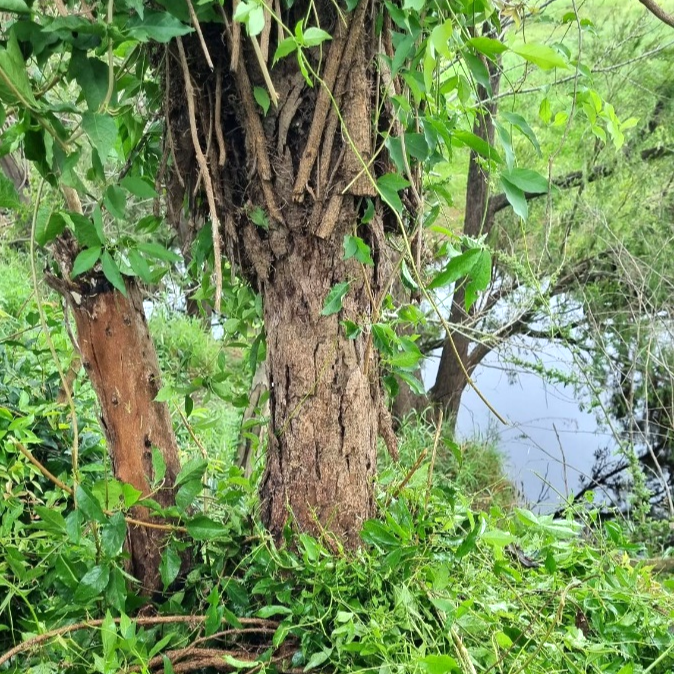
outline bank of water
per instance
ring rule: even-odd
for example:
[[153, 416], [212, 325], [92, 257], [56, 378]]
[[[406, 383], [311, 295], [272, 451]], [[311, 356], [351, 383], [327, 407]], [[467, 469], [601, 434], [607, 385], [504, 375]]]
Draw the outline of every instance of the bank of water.
[[[502, 425], [469, 386], [464, 390], [457, 422], [458, 439], [485, 438], [494, 441], [505, 456], [509, 475], [529, 504], [542, 511], [553, 510], [572, 493], [578, 493], [591, 474], [597, 454], [606, 450], [613, 453], [617, 444], [607, 424], [600, 422], [601, 414], [589, 409], [591, 401], [596, 398], [586, 385], [550, 383], [541, 375], [510, 364], [508, 355], [519, 361], [536, 362], [538, 367], [566, 374], [570, 377], [579, 370], [572, 351], [559, 344], [522, 337], [509, 346], [508, 354], [497, 349], [488, 355], [474, 373], [474, 383], [508, 424]], [[424, 382], [427, 388], [433, 385], [437, 373], [439, 358], [439, 351], [427, 359], [423, 369]]]

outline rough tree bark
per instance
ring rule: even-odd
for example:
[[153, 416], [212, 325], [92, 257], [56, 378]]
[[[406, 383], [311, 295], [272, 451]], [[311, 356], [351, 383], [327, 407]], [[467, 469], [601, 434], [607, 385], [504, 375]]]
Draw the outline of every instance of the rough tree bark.
[[[61, 269], [62, 277], [47, 276], [48, 282], [64, 296], [75, 319], [80, 356], [98, 399], [101, 410], [101, 420], [115, 477], [139, 490], [143, 496], [150, 496], [164, 507], [174, 504], [174, 483], [179, 470], [178, 449], [167, 404], [153, 401], [162, 384], [157, 358], [144, 315], [140, 290], [131, 278], [126, 280], [127, 296], [114, 289], [101, 273], [90, 273], [69, 281], [73, 261], [78, 251], [76, 243], [66, 230], [54, 243], [55, 256]], [[152, 593], [161, 589], [159, 567], [166, 531], [149, 526], [129, 526], [127, 543], [130, 554], [130, 571], [139, 581], [144, 592]], [[153, 487], [152, 447], [159, 449], [166, 465], [165, 477], [160, 485]], [[150, 521], [148, 508], [137, 506], [132, 509], [133, 518], [142, 521]]]
[[[310, 235], [297, 241], [296, 252], [276, 264], [274, 281], [265, 287], [265, 323], [268, 345], [268, 366], [270, 371], [272, 430], [269, 439], [266, 472], [261, 486], [263, 519], [273, 532], [281, 532], [290, 512], [300, 527], [316, 532], [325, 527], [351, 545], [357, 544], [361, 522], [375, 513], [371, 482], [375, 469], [379, 414], [379, 383], [368, 376], [367, 340], [349, 340], [339, 327], [339, 318], [357, 318], [369, 304], [366, 288], [356, 269], [335, 258], [335, 241], [323, 241]], [[321, 316], [324, 300], [333, 285], [355, 275], [355, 279], [341, 316]], [[353, 214], [342, 223], [348, 228], [355, 219]]]
[[[384, 154], [370, 162], [377, 132], [371, 125], [376, 88], [375, 39], [372, 3], [362, 0], [352, 13], [337, 15], [333, 2], [314, 2], [311, 17], [333, 36], [328, 45], [302, 51], [323, 80], [310, 88], [292, 56], [270, 67], [278, 32], [269, 24], [264, 33], [268, 51], [253, 44], [225, 12], [222, 25], [202, 23], [204, 44], [191, 36], [169, 47], [165, 77], [168, 104], [168, 126], [176, 170], [168, 191], [186, 195], [200, 187], [205, 193], [206, 214], [219, 226], [225, 252], [263, 296], [270, 398], [270, 423], [266, 470], [261, 482], [262, 520], [279, 541], [287, 524], [319, 536], [330, 532], [348, 547], [356, 547], [362, 522], [374, 514], [373, 482], [378, 431], [391, 439], [390, 420], [383, 407], [376, 353], [367, 331], [355, 339], [347, 338], [342, 322], [346, 319], [363, 326], [372, 318], [391, 271], [386, 269], [384, 231], [386, 215], [372, 181], [390, 168]], [[375, 268], [343, 258], [344, 235], [355, 233], [370, 245]], [[329, 292], [339, 283], [349, 284], [342, 306], [329, 316], [323, 310]], [[263, 117], [253, 98], [253, 86], [260, 86], [279, 99]], [[302, 0], [280, 14], [285, 26], [305, 20], [308, 4]], [[374, 216], [366, 225], [361, 222], [369, 197], [374, 205]], [[208, 68], [204, 47], [217, 58], [214, 70]], [[331, 95], [339, 105], [346, 130], [332, 106]], [[387, 108], [380, 117], [381, 126], [389, 123], [391, 111]]]

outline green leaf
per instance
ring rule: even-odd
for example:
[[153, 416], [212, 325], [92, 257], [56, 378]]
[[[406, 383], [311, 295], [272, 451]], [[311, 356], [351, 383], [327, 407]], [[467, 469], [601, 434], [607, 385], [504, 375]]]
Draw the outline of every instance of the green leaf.
[[438, 273], [431, 281], [428, 286], [430, 290], [448, 285], [469, 274], [476, 262], [482, 251], [478, 248], [472, 248], [450, 259], [444, 270]]
[[465, 291], [465, 303], [466, 311], [469, 311], [477, 298], [479, 291], [485, 290], [488, 286], [491, 279], [491, 255], [488, 250], [482, 249], [470, 272], [470, 281], [467, 285]]
[[511, 46], [511, 50], [523, 58], [544, 70], [549, 70], [555, 68], [568, 68], [567, 62], [557, 51], [550, 47], [545, 45], [533, 43], [522, 43]]
[[458, 130], [453, 132], [453, 139], [468, 147], [484, 157], [500, 163], [503, 161], [496, 149], [486, 141], [472, 132]]
[[508, 50], [508, 47], [503, 43], [498, 40], [488, 37], [478, 36], [469, 39], [467, 43], [474, 47], [478, 51], [493, 60], [500, 54]]
[[426, 391], [423, 382], [412, 374], [401, 370], [396, 370], [395, 372], [396, 376], [400, 377], [410, 388], [416, 395], [425, 395]]
[[342, 301], [350, 287], [350, 282], [343, 282], [334, 286], [329, 292], [325, 300], [321, 315], [326, 316], [332, 315], [339, 312], [342, 308]]
[[175, 482], [175, 486], [179, 486], [184, 483], [194, 480], [201, 480], [208, 466], [208, 462], [205, 459], [198, 457], [189, 460], [182, 468], [176, 478]]
[[365, 265], [373, 266], [374, 262], [371, 256], [370, 248], [360, 237], [348, 235], [345, 235], [344, 240], [344, 259], [346, 260], [355, 257], [357, 261]]
[[226, 534], [227, 530], [222, 523], [217, 522], [204, 515], [199, 515], [187, 522], [186, 527], [191, 537], [196, 540], [203, 541], [213, 540]]
[[106, 612], [105, 618], [101, 626], [101, 640], [105, 657], [107, 658], [113, 655], [117, 642], [117, 634], [115, 622], [109, 609]]
[[405, 369], [416, 369], [416, 367], [423, 358], [423, 354], [418, 350], [401, 351], [388, 358], [387, 361], [393, 367]]
[[383, 524], [376, 520], [367, 520], [364, 524], [361, 533], [361, 538], [367, 543], [375, 545], [385, 549], [394, 547], [396, 548], [400, 547], [400, 542], [396, 536]]
[[105, 162], [109, 154], [117, 139], [117, 126], [112, 116], [106, 113], [95, 113], [87, 111], [82, 116], [81, 124], [92, 145], [98, 152], [101, 162]]
[[484, 88], [487, 93], [491, 96], [492, 90], [489, 72], [483, 60], [477, 56], [469, 52], [465, 52], [463, 55], [464, 60], [468, 67], [475, 81]]
[[316, 46], [327, 40], [331, 40], [332, 38], [330, 34], [320, 28], [314, 27], [309, 27], [303, 34], [302, 40], [304, 45], [308, 47]]
[[506, 111], [501, 113], [503, 118], [524, 134], [526, 138], [530, 141], [539, 156], [541, 156], [541, 149], [534, 131], [532, 129], [527, 122], [524, 117], [516, 113]]
[[28, 75], [27, 69], [15, 33], [11, 32], [5, 48], [0, 48], [0, 98], [8, 103], [25, 105], [33, 109], [37, 108], [37, 102], [34, 96]]
[[187, 510], [193, 503], [195, 499], [203, 489], [203, 485], [201, 480], [191, 480], [181, 486], [176, 495], [176, 506], [183, 512]]
[[172, 263], [176, 263], [181, 261], [181, 256], [157, 243], [139, 243], [136, 248], [148, 256], [148, 257]]
[[30, 9], [26, 3], [21, 0], [0, 0], [0, 11], [10, 12], [17, 13], [30, 13]]
[[125, 610], [127, 591], [125, 578], [121, 570], [117, 568], [112, 568], [110, 575], [110, 579], [107, 587], [105, 596], [110, 605], [121, 613]]
[[250, 210], [249, 215], [250, 220], [257, 226], [267, 231], [269, 228], [269, 220], [266, 212], [262, 207], [256, 206]]
[[107, 521], [107, 519], [98, 501], [88, 489], [80, 484], [77, 488], [76, 493], [76, 500], [78, 508], [86, 518], [89, 521], [96, 521], [103, 524]]
[[476, 548], [478, 537], [479, 539], [486, 528], [486, 521], [481, 517], [475, 524], [456, 550], [455, 554], [458, 559], [461, 559], [467, 555]]
[[101, 260], [102, 269], [105, 276], [112, 285], [115, 288], [125, 296], [127, 295], [127, 290], [122, 276], [116, 263], [108, 251], [107, 250], [102, 253]]
[[249, 36], [253, 37], [259, 35], [264, 30], [265, 22], [264, 8], [261, 4], [257, 4], [249, 11], [246, 23]]
[[258, 104], [262, 109], [265, 115], [266, 115], [270, 107], [270, 103], [271, 103], [269, 95], [266, 89], [262, 87], [255, 86], [253, 91], [255, 99]]
[[453, 671], [461, 671], [455, 659], [448, 655], [440, 654], [432, 654], [424, 657], [421, 661], [421, 663], [428, 674], [446, 674]]
[[153, 282], [153, 277], [152, 272], [147, 262], [137, 249], [133, 248], [128, 250], [129, 263], [134, 273], [144, 282], [150, 284]]
[[411, 35], [408, 35], [398, 43], [392, 60], [391, 69], [392, 76], [395, 76], [407, 60], [413, 50], [415, 42], [415, 38]]
[[257, 667], [261, 664], [256, 660], [246, 661], [238, 659], [229, 654], [225, 654], [222, 659], [231, 667], [238, 670], [245, 669], [250, 669], [254, 667]]
[[407, 132], [404, 135], [406, 149], [409, 154], [416, 159], [423, 162], [427, 159], [430, 153], [429, 146], [424, 134]]
[[120, 553], [126, 537], [127, 529], [126, 522], [122, 513], [118, 511], [113, 515], [109, 519], [101, 528], [101, 548], [105, 555], [109, 557], [114, 557]]
[[95, 566], [82, 577], [74, 594], [75, 601], [87, 601], [101, 594], [108, 584], [110, 574], [110, 570], [108, 566]]
[[193, 32], [193, 28], [184, 24], [174, 16], [167, 12], [146, 9], [144, 13], [144, 17], [136, 16], [131, 19], [127, 25], [129, 36], [142, 42], [153, 41], [163, 43], [167, 43], [176, 37], [183, 36]]
[[62, 233], [66, 226], [66, 221], [60, 213], [51, 213], [48, 217], [46, 211], [42, 211], [42, 214], [38, 216], [38, 222], [36, 226], [35, 238], [38, 244], [44, 246]]
[[352, 321], [347, 320], [340, 322], [344, 329], [347, 338], [351, 339], [355, 339], [363, 332], [363, 328]]
[[175, 549], [173, 545], [169, 545], [163, 552], [159, 567], [160, 576], [165, 589], [173, 583], [179, 574], [181, 566], [181, 559], [178, 553]]
[[0, 208], [5, 208], [15, 210], [21, 208], [21, 203], [20, 196], [12, 181], [0, 172]]
[[273, 64], [276, 64], [277, 61], [286, 56], [294, 52], [297, 48], [297, 40], [293, 37], [288, 37], [283, 40], [278, 46], [275, 52], [273, 59]]
[[112, 216], [117, 219], [122, 220], [125, 218], [126, 202], [126, 192], [119, 187], [114, 185], [109, 185], [104, 194], [104, 204]]
[[166, 473], [166, 464], [161, 450], [156, 447], [152, 447], [152, 452], [151, 456], [152, 464], [152, 470], [153, 476], [152, 481], [153, 485], [159, 485], [163, 480]]
[[269, 605], [263, 607], [257, 611], [256, 616], [264, 619], [269, 618], [276, 615], [292, 615], [292, 609], [285, 606], [277, 605]]
[[541, 102], [539, 108], [539, 116], [544, 123], [545, 124], [549, 124], [552, 118], [552, 114], [551, 105], [549, 100], [546, 96]]
[[330, 657], [332, 653], [333, 649], [331, 648], [325, 648], [321, 651], [313, 653], [304, 669], [305, 672], [315, 668], [321, 665], [327, 661]]
[[62, 214], [66, 221], [72, 226], [78, 241], [83, 247], [96, 247], [102, 244], [95, 226], [92, 220], [78, 213], [71, 212]]
[[539, 194], [547, 193], [549, 187], [547, 178], [534, 170], [528, 169], [515, 168], [508, 171], [503, 171], [501, 175], [509, 182], [517, 187], [524, 192]]
[[81, 88], [89, 110], [97, 110], [107, 95], [108, 83], [108, 65], [99, 59], [87, 56], [85, 51], [73, 48], [68, 72], [68, 76], [75, 79]]
[[101, 243], [105, 243], [105, 236], [103, 230], [103, 223], [102, 212], [99, 204], [96, 204], [92, 214], [92, 219], [96, 233]]
[[33, 508], [42, 521], [40, 524], [40, 528], [47, 530], [55, 531], [59, 533], [66, 531], [66, 522], [61, 513], [56, 510], [51, 509], [44, 506], [36, 506]]
[[74, 261], [71, 276], [73, 279], [92, 268], [100, 258], [102, 250], [100, 246], [97, 247], [84, 249], [77, 256]]
[[430, 42], [434, 49], [442, 56], [446, 58], [451, 58], [451, 52], [448, 44], [453, 32], [453, 24], [452, 19], [446, 19], [443, 23], [435, 27], [431, 33]]
[[406, 179], [395, 173], [389, 173], [380, 177], [377, 181], [377, 187], [384, 201], [393, 209], [399, 213], [402, 213], [403, 207], [402, 203], [398, 194], [400, 190], [407, 188], [410, 184]]
[[142, 492], [131, 485], [127, 483], [123, 483], [121, 489], [124, 501], [124, 507], [129, 508], [136, 504], [142, 495]]
[[127, 176], [121, 180], [120, 185], [132, 194], [142, 199], [155, 199], [158, 195], [153, 185], [144, 179], [139, 177]]
[[511, 205], [516, 214], [520, 216], [524, 220], [526, 220], [528, 215], [528, 207], [526, 198], [523, 191], [508, 180], [503, 176], [501, 176], [500, 180], [508, 201]]

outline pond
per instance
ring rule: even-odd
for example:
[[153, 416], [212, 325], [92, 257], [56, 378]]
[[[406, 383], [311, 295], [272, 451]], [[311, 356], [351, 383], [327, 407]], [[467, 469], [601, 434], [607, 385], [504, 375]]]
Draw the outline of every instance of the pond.
[[[597, 452], [616, 449], [617, 443], [611, 431], [600, 422], [595, 411], [588, 411], [593, 398], [589, 386], [549, 383], [541, 375], [510, 364], [504, 352], [494, 349], [476, 369], [473, 378], [477, 386], [493, 406], [509, 423], [505, 426], [493, 415], [470, 386], [464, 390], [457, 422], [457, 439], [481, 438], [494, 441], [505, 456], [509, 475], [529, 504], [542, 511], [554, 510], [570, 493], [579, 492], [582, 476], [590, 476]], [[571, 375], [578, 369], [572, 351], [556, 342], [520, 337], [509, 349], [509, 355], [520, 361], [534, 362], [534, 353], [539, 366]], [[422, 373], [427, 389], [433, 385], [437, 373], [440, 351], [426, 359]]]

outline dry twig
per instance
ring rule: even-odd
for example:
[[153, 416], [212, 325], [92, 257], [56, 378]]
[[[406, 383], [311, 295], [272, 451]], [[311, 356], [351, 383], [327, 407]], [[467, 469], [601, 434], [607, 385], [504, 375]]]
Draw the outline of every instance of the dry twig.
[[204, 182], [211, 220], [214, 260], [214, 267], [216, 282], [214, 307], [216, 312], [220, 312], [222, 292], [222, 282], [220, 230], [211, 175], [206, 158], [200, 145], [196, 123], [195, 94], [185, 52], [181, 38], [179, 36], [176, 40], [182, 68], [187, 101], [191, 135], [197, 160]]

